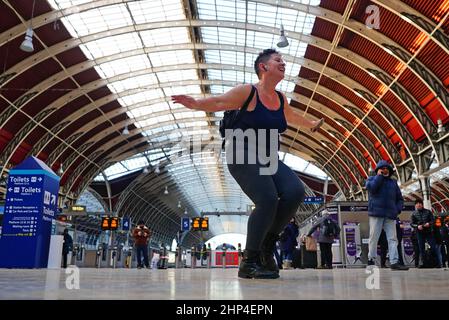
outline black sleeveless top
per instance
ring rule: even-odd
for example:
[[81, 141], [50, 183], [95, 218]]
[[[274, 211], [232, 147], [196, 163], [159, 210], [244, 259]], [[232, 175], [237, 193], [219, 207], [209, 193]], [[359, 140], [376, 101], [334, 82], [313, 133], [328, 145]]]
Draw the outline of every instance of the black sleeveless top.
[[[287, 124], [284, 113], [284, 99], [282, 94], [278, 91], [276, 91], [280, 101], [280, 107], [276, 110], [270, 110], [264, 106], [259, 97], [257, 88], [256, 91], [256, 105], [254, 111], [244, 111], [239, 120], [234, 126], [234, 129], [241, 129], [244, 133], [248, 130], [254, 130], [256, 138], [255, 142], [245, 138], [243, 142], [245, 150], [251, 149], [259, 153], [258, 142], [260, 135], [260, 131], [265, 131], [266, 135], [265, 143], [263, 144], [265, 147], [265, 154], [269, 156], [270, 144], [277, 143], [277, 148], [276, 153], [279, 149], [279, 134], [283, 132], [287, 129]], [[270, 129], [275, 129], [275, 135], [271, 130], [271, 137], [270, 134]], [[234, 139], [234, 144], [237, 142]], [[234, 152], [235, 150], [235, 144], [234, 146]]]

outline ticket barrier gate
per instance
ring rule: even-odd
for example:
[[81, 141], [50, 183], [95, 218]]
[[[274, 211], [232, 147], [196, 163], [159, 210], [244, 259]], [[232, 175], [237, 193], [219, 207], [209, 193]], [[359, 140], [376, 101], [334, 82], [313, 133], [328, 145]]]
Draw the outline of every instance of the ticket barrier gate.
[[71, 259], [70, 264], [83, 267], [84, 266], [85, 254], [85, 249], [84, 245], [76, 244], [74, 244], [72, 252], [72, 256]]
[[109, 249], [108, 256], [109, 254], [109, 264], [113, 269], [117, 268], [118, 253], [119, 251], [117, 246], [111, 246]]
[[194, 269], [196, 268], [197, 263], [196, 252], [196, 248], [193, 246], [191, 249], [191, 268]]
[[183, 268], [182, 257], [182, 251], [181, 247], [177, 247], [175, 255], [175, 268]]
[[226, 251], [227, 251], [226, 247], [223, 247], [222, 252], [221, 258], [222, 268], [225, 269], [226, 267]]

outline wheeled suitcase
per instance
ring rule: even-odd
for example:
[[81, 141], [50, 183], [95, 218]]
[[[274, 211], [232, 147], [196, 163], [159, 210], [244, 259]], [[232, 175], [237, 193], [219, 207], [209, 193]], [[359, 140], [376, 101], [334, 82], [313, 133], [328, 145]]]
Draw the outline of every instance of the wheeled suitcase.
[[307, 251], [304, 244], [301, 247], [301, 256], [302, 268], [317, 268], [317, 251]]
[[436, 268], [438, 265], [438, 261], [433, 252], [429, 247], [428, 249], [426, 249], [424, 254], [423, 257], [424, 268]]
[[295, 268], [302, 268], [301, 251], [299, 248], [295, 248], [292, 254], [292, 267]]

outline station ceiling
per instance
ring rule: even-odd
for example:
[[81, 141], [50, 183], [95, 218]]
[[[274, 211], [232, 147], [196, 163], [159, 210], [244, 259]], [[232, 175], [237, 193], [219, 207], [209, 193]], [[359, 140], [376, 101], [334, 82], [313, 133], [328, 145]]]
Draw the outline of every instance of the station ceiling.
[[[290, 43], [287, 48], [278, 48], [287, 63], [286, 77], [278, 86], [289, 98], [291, 106], [310, 119], [325, 118], [324, 126], [314, 134], [291, 125], [283, 135], [281, 151], [289, 157], [300, 157], [326, 174], [339, 194], [348, 199], [364, 199], [364, 181], [380, 159], [389, 160], [393, 165], [402, 188], [409, 201], [421, 195], [419, 177], [430, 176], [432, 200], [436, 210], [447, 210], [449, 189], [446, 170], [449, 158], [447, 128], [449, 109], [449, 1], [335, 0], [272, 1], [208, 0], [96, 0], [1, 0], [0, 5], [0, 157], [1, 175], [30, 155], [40, 158], [61, 175], [61, 201], [75, 201], [85, 189], [110, 181], [111, 167], [119, 165], [132, 166], [140, 171], [127, 168], [133, 178], [121, 186], [120, 196], [104, 204], [110, 209], [120, 211], [124, 204], [143, 201], [139, 215], [151, 209], [152, 199], [161, 199], [166, 186], [173, 198], [165, 202], [170, 213], [160, 223], [172, 225], [186, 209], [191, 214], [214, 209], [228, 211], [245, 210], [250, 203], [230, 177], [223, 162], [217, 125], [223, 114], [193, 111], [169, 102], [172, 94], [188, 94], [201, 97], [225, 92], [237, 84], [257, 82], [252, 63], [261, 50], [276, 46], [282, 23]], [[24, 52], [20, 48], [28, 28], [32, 28], [34, 52]], [[200, 141], [197, 151], [185, 146], [185, 141]], [[320, 187], [309, 187], [308, 194], [313, 195]], [[177, 228], [173, 225], [166, 235], [173, 235]], [[105, 198], [100, 189], [99, 198]]]

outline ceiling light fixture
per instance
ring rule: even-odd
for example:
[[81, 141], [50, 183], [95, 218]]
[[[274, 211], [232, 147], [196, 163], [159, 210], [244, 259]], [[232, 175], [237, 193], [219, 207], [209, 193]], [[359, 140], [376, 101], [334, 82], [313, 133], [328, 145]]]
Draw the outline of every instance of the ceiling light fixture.
[[166, 185], [165, 188], [164, 194], [167, 195], [169, 194], [168, 188]]
[[445, 127], [444, 127], [441, 119], [438, 119], [437, 122], [438, 127], [437, 129], [437, 133], [444, 133], [445, 131]]
[[126, 125], [122, 132], [123, 135], [129, 135], [130, 132], [129, 131], [127, 126]]
[[182, 202], [178, 201], [178, 208], [181, 208], [181, 203]]
[[284, 27], [281, 23], [280, 34], [280, 36], [277, 45], [279, 48], [283, 48], [288, 46], [289, 44], [288, 40], [285, 35], [285, 32]]
[[281, 13], [281, 20], [280, 35], [277, 45], [279, 48], [283, 48], [288, 46], [289, 44], [288, 40], [285, 35], [285, 32], [284, 27], [282, 21], [282, 2], [281, 0], [278, 8]]
[[148, 174], [149, 172], [148, 167], [146, 167], [143, 169], [143, 173], [145, 174]]
[[23, 42], [21, 43], [20, 48], [22, 51], [27, 52], [33, 52], [34, 50], [34, 48], [32, 40], [34, 32], [33, 33], [32, 25], [32, 21], [34, 14], [35, 0], [33, 0], [31, 16], [30, 20], [30, 24], [26, 31], [25, 38]]
[[155, 169], [155, 173], [158, 174], [160, 173], [159, 163], [157, 163]]

